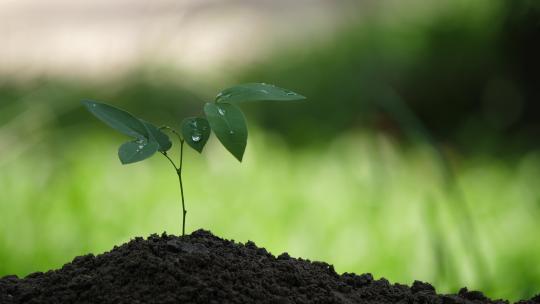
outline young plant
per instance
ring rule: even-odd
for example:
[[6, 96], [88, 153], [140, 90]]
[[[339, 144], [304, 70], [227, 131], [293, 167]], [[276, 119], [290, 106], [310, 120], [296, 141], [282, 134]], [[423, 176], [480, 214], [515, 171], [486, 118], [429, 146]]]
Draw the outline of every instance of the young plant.
[[[264, 83], [248, 83], [235, 86], [224, 90], [217, 94], [214, 101], [205, 104], [203, 110], [206, 117], [188, 117], [182, 121], [180, 131], [168, 126], [158, 127], [123, 110], [106, 104], [87, 100], [82, 101], [83, 105], [94, 115], [112, 128], [134, 139], [121, 145], [118, 151], [118, 155], [122, 164], [128, 164], [144, 160], [159, 152], [167, 159], [174, 168], [179, 180], [182, 210], [182, 235], [185, 235], [186, 212], [182, 180], [183, 158], [183, 148], [185, 143], [198, 152], [201, 153], [212, 131], [227, 150], [237, 159], [241, 162], [245, 151], [248, 135], [246, 121], [242, 112], [235, 104], [247, 101], [292, 101], [305, 99], [305, 97], [294, 92]], [[180, 145], [180, 156], [178, 165], [170, 158], [167, 152], [172, 146], [170, 139], [163, 131], [171, 132], [178, 138]]]

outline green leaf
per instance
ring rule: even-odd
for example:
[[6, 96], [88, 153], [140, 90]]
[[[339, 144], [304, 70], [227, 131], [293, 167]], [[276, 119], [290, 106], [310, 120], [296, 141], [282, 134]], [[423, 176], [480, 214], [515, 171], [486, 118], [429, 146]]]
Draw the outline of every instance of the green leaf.
[[152, 124], [148, 122], [141, 119], [140, 120], [145, 126], [150, 136], [150, 140], [156, 141], [159, 145], [159, 146], [158, 150], [163, 152], [167, 151], [172, 147], [172, 143], [167, 135]]
[[205, 118], [197, 117], [191, 117], [183, 120], [181, 128], [183, 138], [188, 145], [200, 153], [201, 153], [204, 147], [210, 136], [210, 127], [209, 123]]
[[118, 154], [120, 160], [122, 164], [128, 164], [136, 162], [141, 161], [152, 156], [156, 152], [158, 151], [159, 145], [156, 141], [148, 141], [143, 139], [139, 139], [122, 144], [119, 149]]
[[306, 97], [292, 91], [274, 86], [274, 85], [262, 83], [247, 83], [228, 88], [222, 91], [216, 96], [216, 102], [220, 102], [233, 103], [249, 101], [259, 101], [263, 100], [268, 101], [287, 101], [302, 100], [306, 98]]
[[81, 102], [88, 110], [90, 112], [99, 119], [114, 129], [126, 135], [140, 139], [142, 138], [147, 139], [149, 138], [148, 131], [142, 122], [129, 113], [118, 108], [105, 104], [86, 100]]
[[211, 128], [225, 148], [230, 152], [240, 161], [242, 160], [247, 141], [247, 128], [245, 119], [243, 114], [239, 108], [231, 104], [225, 103], [205, 103], [204, 110], [205, 113]]

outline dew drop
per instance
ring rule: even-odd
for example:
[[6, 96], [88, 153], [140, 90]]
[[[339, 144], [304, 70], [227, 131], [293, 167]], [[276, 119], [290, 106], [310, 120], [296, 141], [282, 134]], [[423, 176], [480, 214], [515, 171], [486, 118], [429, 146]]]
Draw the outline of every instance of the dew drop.
[[235, 133], [233, 132], [235, 131], [231, 130], [230, 129], [229, 134], [233, 135]]
[[139, 145], [138, 148], [138, 150], [142, 149], [144, 146], [143, 145]]
[[226, 111], [224, 109], [220, 108], [218, 108], [218, 111], [220, 115], [225, 115]]
[[287, 95], [292, 96], [293, 95], [297, 95], [295, 93], [291, 92], [287, 92]]
[[217, 99], [221, 97], [222, 97], [223, 93], [221, 92], [219, 92], [216, 96]]
[[266, 90], [261, 90], [259, 91], [265, 94], [269, 94], [270, 93]]
[[190, 138], [195, 142], [199, 142], [201, 139], [202, 138], [198, 135], [194, 135]]

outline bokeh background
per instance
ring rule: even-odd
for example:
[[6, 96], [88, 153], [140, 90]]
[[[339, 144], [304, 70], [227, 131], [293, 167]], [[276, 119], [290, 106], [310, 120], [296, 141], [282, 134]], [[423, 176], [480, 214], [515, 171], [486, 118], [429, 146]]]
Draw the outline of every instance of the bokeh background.
[[490, 297], [516, 300], [540, 293], [540, 76], [540, 5], [539, 1], [491, 0], [365, 0], [361, 1], [285, 0], [174, 0], [143, 1], [0, 0], [0, 276], [14, 274], [21, 276], [58, 267], [80, 254], [103, 252], [136, 236], [180, 232], [180, 206], [176, 176], [165, 159], [158, 155], [141, 163], [122, 166], [117, 158], [117, 147], [126, 140], [83, 110], [79, 100], [87, 98], [111, 103], [155, 123], [178, 127], [183, 117], [201, 114], [202, 105], [222, 89], [241, 82], [268, 82], [307, 95], [308, 102], [245, 104], [250, 134], [244, 162], [240, 164], [212, 137], [202, 156], [190, 150], [185, 154], [185, 182], [189, 232], [202, 227], [224, 238], [242, 241], [252, 240], [276, 254], [287, 251], [290, 255], [333, 263], [338, 272], [370, 273], [407, 285], [416, 279], [432, 282], [440, 292], [456, 292], [461, 286], [482, 290]]

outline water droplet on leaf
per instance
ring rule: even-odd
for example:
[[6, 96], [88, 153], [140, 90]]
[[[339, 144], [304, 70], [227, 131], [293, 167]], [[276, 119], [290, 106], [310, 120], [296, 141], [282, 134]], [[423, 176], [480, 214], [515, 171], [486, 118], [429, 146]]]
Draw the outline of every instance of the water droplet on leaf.
[[220, 108], [218, 108], [218, 111], [220, 115], [225, 115], [226, 111], [224, 109]]
[[190, 138], [195, 142], [199, 142], [201, 138], [202, 137], [198, 135], [194, 135]]

